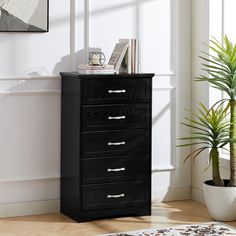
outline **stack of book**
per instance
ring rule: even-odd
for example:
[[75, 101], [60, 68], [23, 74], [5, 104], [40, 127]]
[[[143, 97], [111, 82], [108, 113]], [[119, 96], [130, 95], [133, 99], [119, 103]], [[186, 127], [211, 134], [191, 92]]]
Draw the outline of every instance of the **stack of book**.
[[116, 43], [115, 48], [114, 48], [108, 63], [110, 65], [114, 65], [114, 69], [116, 73], [119, 73], [121, 67], [122, 61], [123, 61], [129, 45], [127, 45], [129, 44], [125, 42], [123, 43]]
[[108, 64], [113, 65], [116, 73], [139, 73], [139, 41], [136, 39], [119, 39], [119, 43], [116, 43], [115, 47], [113, 51], [109, 61]]
[[128, 47], [123, 60], [120, 67], [119, 72], [122, 73], [139, 73], [139, 41], [136, 39], [121, 39], [120, 38], [119, 43], [124, 43], [128, 44]]
[[80, 64], [78, 70], [79, 73], [82, 74], [114, 74], [115, 70], [114, 72], [114, 65], [96, 65]]

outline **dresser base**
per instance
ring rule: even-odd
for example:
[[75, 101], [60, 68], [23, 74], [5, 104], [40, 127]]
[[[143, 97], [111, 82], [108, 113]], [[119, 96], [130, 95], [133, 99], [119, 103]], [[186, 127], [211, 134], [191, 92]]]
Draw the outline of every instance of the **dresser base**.
[[115, 209], [111, 209], [98, 211], [80, 212], [79, 214], [75, 215], [72, 213], [71, 215], [71, 212], [66, 212], [62, 210], [60, 212], [67, 216], [78, 222], [85, 222], [93, 220], [98, 220], [110, 218], [128, 217], [135, 216], [150, 216], [151, 214], [151, 210], [150, 206], [142, 206], [144, 207], [138, 206], [140, 207], [130, 207]]

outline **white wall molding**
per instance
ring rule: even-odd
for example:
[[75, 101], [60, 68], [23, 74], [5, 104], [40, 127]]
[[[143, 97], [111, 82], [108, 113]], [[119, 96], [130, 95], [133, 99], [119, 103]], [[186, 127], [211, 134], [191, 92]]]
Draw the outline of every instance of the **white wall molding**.
[[192, 200], [199, 202], [203, 204], [205, 204], [204, 195], [203, 196], [203, 191], [195, 188], [192, 188], [191, 197]]
[[57, 199], [53, 200], [40, 201], [30, 202], [15, 203], [7, 204], [0, 204], [0, 217], [14, 217], [19, 216], [36, 215], [45, 214], [56, 213], [60, 212], [60, 201]]
[[170, 171], [171, 171], [175, 170], [175, 166], [174, 166], [170, 164], [171, 165], [164, 165], [154, 166], [152, 167], [152, 171], [153, 173], [157, 172]]
[[156, 93], [164, 91], [164, 92], [167, 91], [170, 95], [169, 105], [170, 115], [170, 127], [171, 125], [170, 134], [170, 145], [169, 147], [171, 151], [170, 156], [170, 160], [169, 160], [162, 164], [159, 163], [158, 165], [156, 164], [152, 169], [153, 173], [156, 172], [173, 171], [175, 170], [176, 162], [176, 153], [175, 149], [176, 143], [175, 139], [176, 135], [175, 133], [176, 121], [176, 111], [175, 113], [176, 106], [176, 102], [175, 104], [176, 98], [176, 87], [172, 86], [167, 86], [157, 85], [153, 87], [153, 92], [157, 92]]
[[222, 39], [222, 44], [223, 42], [223, 37], [225, 34], [225, 0], [222, 0], [222, 20], [221, 18], [222, 22], [222, 26], [221, 30], [222, 32], [221, 31]]
[[[170, 3], [171, 7], [170, 11], [171, 11], [171, 46], [170, 69], [172, 73], [171, 77], [176, 75], [177, 67], [176, 54], [177, 53], [176, 46], [176, 36], [178, 35], [176, 31], [177, 31], [179, 26], [178, 25], [178, 20], [179, 20], [176, 14], [176, 7], [177, 7], [179, 3], [178, 4], [176, 0], [171, 0]], [[174, 79], [176, 80], [176, 76]], [[176, 81], [175, 82], [176, 84]]]
[[176, 89], [175, 87], [171, 87], [171, 91], [170, 89], [171, 95], [170, 106], [171, 106], [170, 110], [171, 120], [171, 166], [175, 167], [176, 165], [176, 119]]
[[26, 80], [41, 80], [56, 79], [60, 79], [60, 76], [55, 74], [56, 75], [50, 74], [52, 75], [46, 75], [30, 76], [27, 75], [25, 76], [7, 77], [0, 77], [0, 81], [11, 81]]
[[90, 42], [90, 0], [84, 0], [84, 42], [85, 56], [85, 58], [86, 56], [85, 61], [88, 62], [88, 57]]
[[[202, 61], [199, 57], [200, 52], [206, 50], [206, 46], [203, 43], [209, 42], [209, 29], [210, 25], [209, 16], [210, 12], [209, 11], [209, 5], [212, 1], [198, 0], [200, 1], [192, 1], [192, 78], [195, 78], [201, 74], [206, 73], [202, 69]], [[191, 199], [199, 202], [203, 202], [203, 195], [201, 190], [202, 188], [202, 183], [205, 179], [209, 172], [203, 172], [206, 163], [205, 153], [200, 154], [198, 163], [192, 166], [191, 171], [192, 169], [192, 186]], [[204, 103], [207, 107], [209, 103], [209, 88], [207, 83], [197, 83], [192, 80], [192, 112], [196, 112], [198, 107], [198, 103], [200, 102]], [[216, 6], [220, 1], [215, 1]], [[219, 13], [214, 8], [213, 11]], [[218, 25], [218, 21], [213, 24]]]
[[169, 90], [173, 90], [177, 89], [173, 86], [158, 86], [153, 88], [154, 92], [156, 90], [163, 90], [161, 91]]
[[156, 77], [164, 77], [171, 76], [171, 77], [176, 75], [177, 74], [172, 71], [168, 71], [170, 72], [157, 73], [159, 72], [155, 73], [154, 79]]
[[[27, 80], [42, 80], [55, 79], [59, 79], [61, 78], [60, 75], [56, 74], [48, 74], [50, 75], [45, 75], [31, 76], [27, 75], [23, 76], [7, 77], [0, 77], [0, 81], [4, 81]], [[171, 77], [176, 75], [176, 73], [172, 71], [166, 71], [168, 72], [156, 73], [154, 76], [155, 79], [158, 79], [158, 77], [166, 77], [171, 76]]]
[[71, 62], [71, 66], [72, 72], [76, 67], [75, 53], [76, 51], [75, 47], [75, 43], [76, 35], [75, 37], [76, 32], [75, 27], [76, 29], [76, 7], [75, 0], [70, 0], [70, 52]]
[[188, 188], [173, 188], [165, 189], [158, 191], [152, 193], [152, 203], [154, 204], [160, 202], [164, 202], [180, 200], [186, 200], [190, 199], [191, 193], [191, 189], [190, 187]]
[[0, 178], [0, 183], [5, 183], [22, 182], [27, 182], [36, 181], [40, 181], [55, 180], [60, 179], [60, 176], [58, 175], [54, 175], [52, 176], [42, 176], [28, 177], [12, 178]]
[[26, 96], [43, 95], [59, 95], [61, 94], [61, 90], [57, 89], [58, 90], [48, 90], [44, 89], [46, 90], [28, 90], [12, 91], [2, 91], [0, 92], [0, 96]]

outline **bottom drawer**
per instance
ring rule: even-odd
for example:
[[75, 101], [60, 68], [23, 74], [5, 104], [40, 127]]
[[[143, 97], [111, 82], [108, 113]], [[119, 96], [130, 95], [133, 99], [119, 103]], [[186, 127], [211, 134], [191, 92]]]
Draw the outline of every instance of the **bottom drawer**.
[[150, 181], [134, 181], [125, 183], [108, 184], [90, 185], [82, 187], [82, 208], [84, 211], [93, 210], [98, 210], [112, 208], [118, 208], [130, 206], [135, 206], [147, 204], [150, 204]]

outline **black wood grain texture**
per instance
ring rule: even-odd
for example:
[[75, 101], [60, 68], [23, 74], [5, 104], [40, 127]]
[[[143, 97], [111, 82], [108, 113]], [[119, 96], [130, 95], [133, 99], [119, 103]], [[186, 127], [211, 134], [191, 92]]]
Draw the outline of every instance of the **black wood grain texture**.
[[136, 79], [137, 80], [127, 78], [121, 79], [103, 78], [105, 79], [91, 78], [83, 80], [83, 104], [110, 104], [115, 103], [148, 102], [150, 99], [151, 95], [149, 92], [150, 80], [142, 78]]
[[81, 131], [80, 120], [81, 115], [80, 112], [80, 87], [81, 81], [73, 77], [68, 80], [67, 77], [62, 77], [62, 89], [61, 112], [61, 212], [70, 216], [73, 217], [77, 216], [79, 211], [81, 210], [81, 204], [80, 181], [80, 161], [79, 157], [80, 153], [80, 147], [79, 143]]
[[106, 184], [88, 185], [82, 187], [82, 207], [84, 211], [91, 210], [96, 210], [114, 208], [118, 208], [130, 206], [135, 206], [144, 205], [148, 201], [149, 197], [149, 181], [134, 181], [132, 182], [118, 183]]
[[83, 222], [100, 219], [109, 218], [113, 218], [129, 216], [144, 216], [151, 215], [151, 202], [147, 201], [146, 204], [142, 205], [134, 206], [129, 206], [118, 208], [108, 208], [100, 210], [81, 211], [77, 217], [70, 217], [77, 221], [79, 222]]
[[[136, 155], [132, 156], [123, 156], [103, 158], [91, 158], [82, 160], [82, 176], [83, 184], [105, 183], [110, 182], [122, 181], [141, 180], [149, 179], [150, 169], [149, 161], [150, 157], [149, 155]], [[93, 167], [96, 166], [96, 168]]]
[[150, 121], [150, 104], [146, 103], [139, 104], [124, 104], [108, 105], [84, 106], [82, 110], [83, 121], [82, 123], [83, 131], [109, 130], [120, 129], [144, 128], [148, 128], [151, 126]]
[[104, 131], [95, 132], [83, 133], [82, 146], [82, 151], [83, 157], [109, 156], [139, 154], [147, 154], [150, 152], [149, 145], [150, 140], [149, 133], [149, 129], [135, 129], [133, 130], [111, 131], [102, 132]]
[[[135, 215], [151, 215], [151, 138], [152, 80], [153, 74], [115, 75], [80, 75], [77, 73], [61, 73], [62, 79], [61, 124], [61, 212], [74, 219], [79, 222], [102, 218]], [[113, 117], [125, 116], [125, 119], [108, 119], [108, 116]], [[124, 167], [126, 171], [112, 171]], [[114, 195], [125, 194], [120, 197]]]

